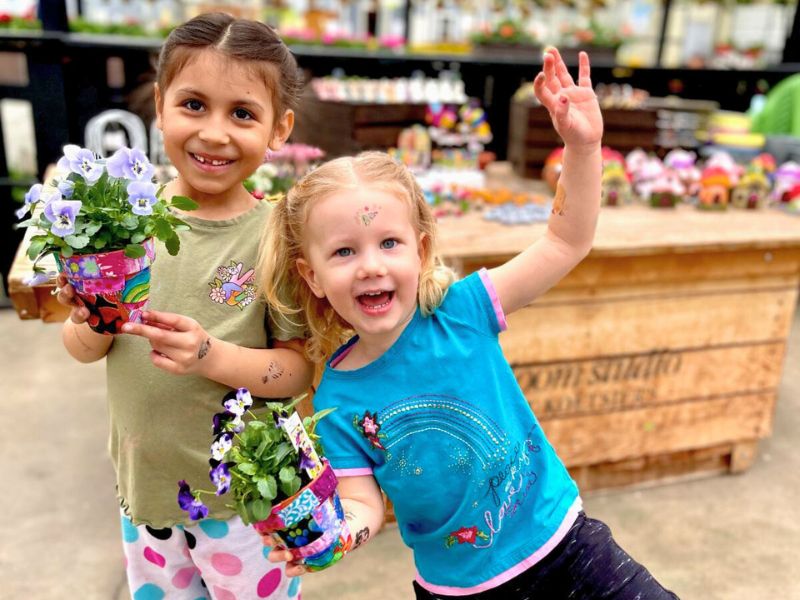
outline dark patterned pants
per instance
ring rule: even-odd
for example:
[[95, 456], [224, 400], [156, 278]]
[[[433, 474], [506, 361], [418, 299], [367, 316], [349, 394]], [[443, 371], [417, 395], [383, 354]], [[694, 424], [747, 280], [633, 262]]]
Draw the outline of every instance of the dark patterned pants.
[[612, 600], [678, 600], [677, 596], [660, 585], [645, 567], [636, 562], [615, 542], [607, 525], [600, 521], [588, 518], [582, 511], [564, 539], [543, 559], [531, 568], [498, 587], [476, 594], [465, 596], [443, 596], [432, 594], [414, 582], [414, 588], [417, 600], [433, 600], [457, 598], [461, 600], [576, 600], [605, 599]]

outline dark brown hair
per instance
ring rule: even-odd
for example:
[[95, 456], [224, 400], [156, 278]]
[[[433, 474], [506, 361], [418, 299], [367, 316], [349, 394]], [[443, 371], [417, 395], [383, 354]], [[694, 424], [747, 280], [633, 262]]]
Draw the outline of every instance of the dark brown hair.
[[196, 51], [211, 48], [234, 60], [250, 63], [262, 77], [272, 96], [275, 121], [279, 120], [287, 109], [295, 109], [303, 84], [302, 77], [294, 57], [273, 28], [261, 22], [235, 18], [229, 14], [217, 12], [202, 14], [182, 24], [172, 31], [164, 43], [158, 59], [156, 81], [163, 94], [176, 75], [192, 58]]

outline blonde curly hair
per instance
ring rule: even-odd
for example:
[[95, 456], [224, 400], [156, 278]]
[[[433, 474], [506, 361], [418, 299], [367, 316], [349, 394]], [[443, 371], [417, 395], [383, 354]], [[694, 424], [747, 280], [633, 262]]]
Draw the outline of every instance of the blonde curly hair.
[[297, 325], [306, 328], [309, 334], [305, 352], [311, 361], [319, 362], [326, 359], [353, 334], [352, 328], [333, 309], [326, 298], [316, 298], [296, 267], [297, 258], [303, 258], [303, 244], [307, 218], [315, 200], [349, 189], [357, 189], [367, 185], [393, 194], [409, 203], [414, 227], [420, 238], [422, 260], [417, 299], [423, 315], [429, 316], [442, 301], [450, 284], [455, 280], [455, 273], [444, 264], [438, 252], [436, 222], [413, 174], [382, 152], [366, 152], [353, 157], [343, 157], [327, 162], [305, 176], [281, 199], [274, 204], [261, 242], [258, 271], [259, 285], [272, 309], [281, 313]]

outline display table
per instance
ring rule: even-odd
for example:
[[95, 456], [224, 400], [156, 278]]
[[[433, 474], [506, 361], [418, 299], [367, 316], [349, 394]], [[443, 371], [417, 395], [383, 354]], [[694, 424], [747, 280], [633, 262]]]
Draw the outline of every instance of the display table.
[[[676, 210], [643, 208], [603, 209], [591, 255], [554, 288], [531, 305], [508, 316], [509, 330], [501, 335], [501, 343], [521, 385], [555, 448], [583, 489], [607, 488], [701, 474], [742, 471], [751, 465], [756, 455], [758, 440], [770, 434], [784, 356], [800, 282], [800, 219], [774, 210], [704, 213], [687, 206]], [[448, 261], [463, 274], [506, 261], [544, 233], [545, 224], [507, 226], [485, 220], [477, 212], [440, 220], [440, 243]], [[66, 318], [66, 311], [50, 294], [52, 284], [29, 289], [22, 281], [31, 271], [22, 243], [10, 274], [11, 295], [20, 317], [55, 322]]]
[[[673, 211], [642, 208], [602, 209], [593, 251], [574, 271], [534, 303], [508, 316], [509, 330], [500, 336], [501, 344], [530, 403], [558, 453], [583, 489], [608, 488], [710, 473], [743, 471], [754, 462], [758, 440], [770, 434], [784, 357], [800, 281], [800, 218], [774, 211], [708, 213], [686, 206]], [[440, 221], [440, 244], [449, 262], [463, 274], [502, 263], [545, 233], [545, 224], [506, 226], [482, 219], [477, 212]]]

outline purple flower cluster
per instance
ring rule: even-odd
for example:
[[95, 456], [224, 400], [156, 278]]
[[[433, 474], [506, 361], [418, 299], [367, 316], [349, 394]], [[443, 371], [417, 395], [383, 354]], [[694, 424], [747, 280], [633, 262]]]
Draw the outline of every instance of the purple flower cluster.
[[[233, 446], [234, 435], [242, 431], [244, 427], [243, 416], [253, 404], [252, 396], [246, 388], [239, 388], [233, 397], [224, 399], [223, 403], [224, 411], [214, 415], [212, 423], [214, 439], [210, 449], [210, 466], [209, 477], [216, 489], [215, 495], [219, 496], [227, 493], [230, 488], [231, 478], [230, 468], [233, 463], [224, 461]], [[189, 485], [185, 480], [179, 481], [178, 503], [182, 510], [187, 511], [192, 520], [198, 520], [207, 516], [208, 509], [199, 498], [202, 491], [192, 491]]]
[[158, 201], [156, 196], [157, 188], [151, 181], [155, 169], [142, 151], [137, 149], [121, 148], [106, 161], [97, 158], [91, 150], [74, 145], [65, 145], [64, 154], [57, 164], [58, 169], [68, 174], [56, 183], [55, 187], [46, 187], [41, 184], [34, 184], [25, 195], [23, 206], [16, 211], [17, 218], [21, 219], [39, 203], [44, 205], [43, 213], [50, 223], [50, 233], [61, 238], [74, 234], [76, 230], [76, 220], [84, 203], [80, 200], [72, 200], [76, 182], [81, 181], [90, 188], [99, 181], [105, 172], [111, 177], [128, 181], [126, 191], [128, 195], [127, 200], [134, 214], [146, 216], [153, 213], [152, 206]]

